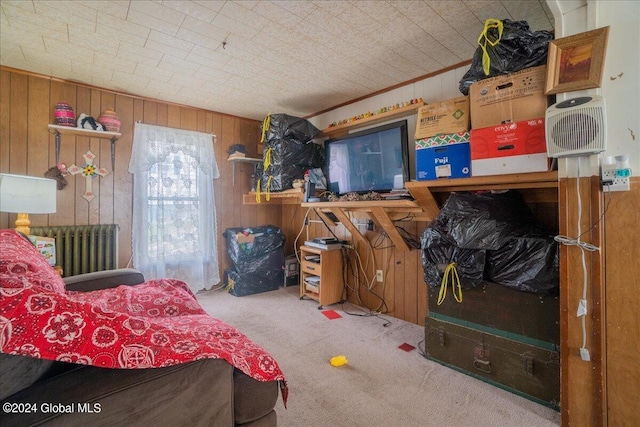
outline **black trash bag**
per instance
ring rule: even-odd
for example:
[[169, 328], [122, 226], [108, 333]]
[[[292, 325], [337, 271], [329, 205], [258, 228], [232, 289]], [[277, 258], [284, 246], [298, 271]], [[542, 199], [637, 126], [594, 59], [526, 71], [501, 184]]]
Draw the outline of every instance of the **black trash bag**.
[[228, 228], [223, 234], [227, 242], [227, 251], [233, 263], [233, 269], [239, 273], [256, 273], [261, 274], [271, 270], [278, 271], [284, 271], [284, 250], [285, 236], [278, 227], [271, 225], [248, 228]]
[[486, 250], [499, 250], [516, 231], [537, 224], [536, 219], [518, 191], [509, 191], [504, 193], [463, 193], [452, 193], [441, 208], [440, 212], [432, 222], [431, 227], [436, 228], [459, 248]]
[[238, 297], [276, 290], [284, 283], [284, 270], [277, 271], [275, 270], [269, 270], [258, 273], [240, 273], [232, 269], [226, 269], [224, 273], [224, 278], [225, 290], [231, 294]]
[[285, 114], [271, 114], [264, 119], [262, 126], [263, 136], [263, 143], [275, 139], [285, 139], [301, 143], [305, 143], [316, 137], [321, 132], [317, 128], [306, 119], [292, 116]]
[[289, 165], [294, 165], [300, 167], [305, 167], [306, 169], [319, 168], [323, 167], [325, 162], [325, 150], [321, 145], [311, 142], [305, 143], [301, 143], [291, 140], [276, 138], [266, 142], [263, 152], [263, 158], [268, 158], [268, 163], [280, 166]]
[[272, 165], [268, 168], [268, 172], [263, 173], [260, 183], [260, 188], [262, 192], [281, 192], [292, 188], [294, 180], [299, 179], [303, 179], [305, 173], [308, 168], [295, 165], [279, 164], [281, 165]]
[[433, 287], [439, 287], [444, 275], [444, 271], [449, 264], [453, 262], [455, 263], [460, 282], [461, 287], [465, 289], [477, 287], [483, 280], [486, 253], [482, 250], [466, 249], [462, 249], [457, 246], [439, 231], [433, 228], [426, 228], [421, 236], [422, 262], [424, 273], [424, 280], [427, 285]]
[[[483, 67], [483, 58], [484, 52], [481, 46], [476, 49], [470, 68], [460, 80], [459, 89], [462, 94], [468, 95], [470, 87], [474, 82], [499, 75], [512, 73], [527, 68], [547, 64], [548, 44], [554, 37], [552, 32], [544, 30], [538, 31], [531, 31], [527, 21], [512, 21], [508, 19], [502, 20], [503, 30], [501, 38], [495, 47], [486, 42], [486, 50], [490, 63], [488, 76]], [[498, 28], [494, 26], [487, 29], [485, 38], [492, 42], [499, 38]]]
[[552, 236], [540, 229], [523, 229], [521, 234], [510, 237], [500, 249], [487, 251], [487, 264], [485, 272], [487, 280], [499, 284], [522, 291], [543, 294], [553, 293], [559, 285], [559, 251], [558, 244]]

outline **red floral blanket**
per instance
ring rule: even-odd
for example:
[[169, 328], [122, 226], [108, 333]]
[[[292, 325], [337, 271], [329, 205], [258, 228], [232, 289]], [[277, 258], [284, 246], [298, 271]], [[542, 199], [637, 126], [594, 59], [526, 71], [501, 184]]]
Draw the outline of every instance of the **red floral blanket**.
[[286, 405], [287, 389], [284, 376], [275, 360], [265, 351], [232, 326], [211, 317], [203, 310], [185, 283], [174, 279], [154, 280], [138, 285], [88, 292], [65, 292], [63, 281], [29, 242], [13, 230], [0, 230], [0, 349], [2, 353], [26, 355], [33, 357], [111, 368], [129, 369], [163, 367], [208, 358], [223, 359], [253, 378], [262, 381], [279, 380]]

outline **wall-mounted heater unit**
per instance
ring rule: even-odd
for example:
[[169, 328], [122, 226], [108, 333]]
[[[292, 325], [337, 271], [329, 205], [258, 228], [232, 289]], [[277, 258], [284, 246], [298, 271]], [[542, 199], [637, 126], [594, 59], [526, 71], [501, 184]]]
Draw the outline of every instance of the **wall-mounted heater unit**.
[[606, 126], [604, 97], [596, 96], [582, 96], [557, 103], [546, 109], [545, 122], [545, 127], [547, 150], [548, 156], [553, 158], [600, 153], [606, 149]]

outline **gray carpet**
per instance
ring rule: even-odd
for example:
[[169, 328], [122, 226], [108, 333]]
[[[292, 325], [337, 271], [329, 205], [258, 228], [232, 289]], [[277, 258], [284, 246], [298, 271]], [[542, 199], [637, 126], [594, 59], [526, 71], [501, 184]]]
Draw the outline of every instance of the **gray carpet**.
[[[198, 299], [209, 314], [238, 328], [275, 357], [287, 377], [290, 393], [287, 410], [279, 400], [276, 408], [279, 426], [474, 426], [560, 426], [560, 416], [558, 412], [425, 359], [420, 350], [424, 336], [423, 327], [393, 318], [377, 316], [352, 316], [345, 312], [365, 314], [352, 304], [337, 304], [323, 309], [337, 312], [341, 318], [330, 320], [317, 308], [317, 303], [307, 299], [300, 301], [297, 286], [239, 298], [220, 291], [211, 291], [197, 294]], [[345, 355], [349, 364], [338, 368], [332, 367], [328, 361], [336, 355]], [[405, 343], [417, 348], [407, 352], [398, 347]]]

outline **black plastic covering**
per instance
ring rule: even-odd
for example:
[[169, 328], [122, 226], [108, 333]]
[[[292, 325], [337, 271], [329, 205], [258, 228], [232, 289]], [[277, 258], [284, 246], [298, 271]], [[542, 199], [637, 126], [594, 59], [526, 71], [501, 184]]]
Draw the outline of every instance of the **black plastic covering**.
[[285, 236], [278, 227], [271, 225], [266, 225], [261, 227], [243, 228], [228, 228], [223, 234], [227, 242], [227, 251], [233, 263], [233, 268], [225, 270], [225, 284], [229, 292], [236, 296], [241, 296], [274, 290], [284, 283], [284, 250]]
[[465, 289], [476, 287], [483, 281], [485, 264], [486, 251], [482, 250], [464, 249], [457, 247], [453, 242], [449, 240], [439, 231], [433, 228], [426, 228], [421, 236], [422, 256], [425, 283], [431, 286], [436, 287], [440, 286], [443, 276], [444, 271], [450, 263], [455, 262], [461, 286]]
[[277, 139], [285, 139], [292, 142], [305, 143], [316, 137], [321, 132], [317, 128], [306, 119], [292, 116], [285, 114], [269, 114], [268, 129], [263, 129], [265, 136], [265, 140], [269, 141]]
[[[527, 68], [547, 64], [548, 44], [553, 38], [553, 33], [549, 31], [531, 31], [527, 21], [514, 21], [504, 18], [502, 37], [496, 45], [492, 46], [487, 43], [486, 48], [490, 61], [489, 75], [485, 74], [482, 61], [483, 55], [483, 50], [480, 46], [475, 51], [470, 68], [460, 80], [459, 89], [462, 94], [468, 95], [471, 84], [477, 81], [503, 74], [515, 72]], [[487, 38], [493, 41], [498, 39], [498, 28], [490, 28], [487, 32]]]
[[325, 160], [324, 148], [311, 140], [321, 132], [316, 127], [305, 119], [282, 114], [272, 114], [268, 121], [268, 129], [263, 129], [265, 136], [263, 158], [269, 155], [269, 161], [266, 170], [262, 168], [257, 169], [256, 178], [260, 180], [261, 191], [283, 191], [291, 188], [294, 180], [303, 178], [305, 170], [323, 167]]
[[505, 193], [497, 194], [488, 192], [484, 193], [452, 193], [442, 207], [439, 214], [433, 221], [431, 225], [442, 232], [460, 248], [471, 249], [496, 250], [502, 246], [508, 237], [523, 229], [536, 224], [536, 219], [519, 192], [510, 191]]
[[558, 244], [551, 233], [540, 225], [518, 192], [510, 191], [502, 194], [484, 193], [452, 193], [443, 206], [439, 214], [423, 233], [421, 241], [423, 266], [426, 284], [436, 287], [440, 285], [445, 267], [452, 262], [456, 263], [462, 286], [467, 288], [477, 286], [483, 279], [523, 291], [546, 294], [559, 286], [559, 261]]

